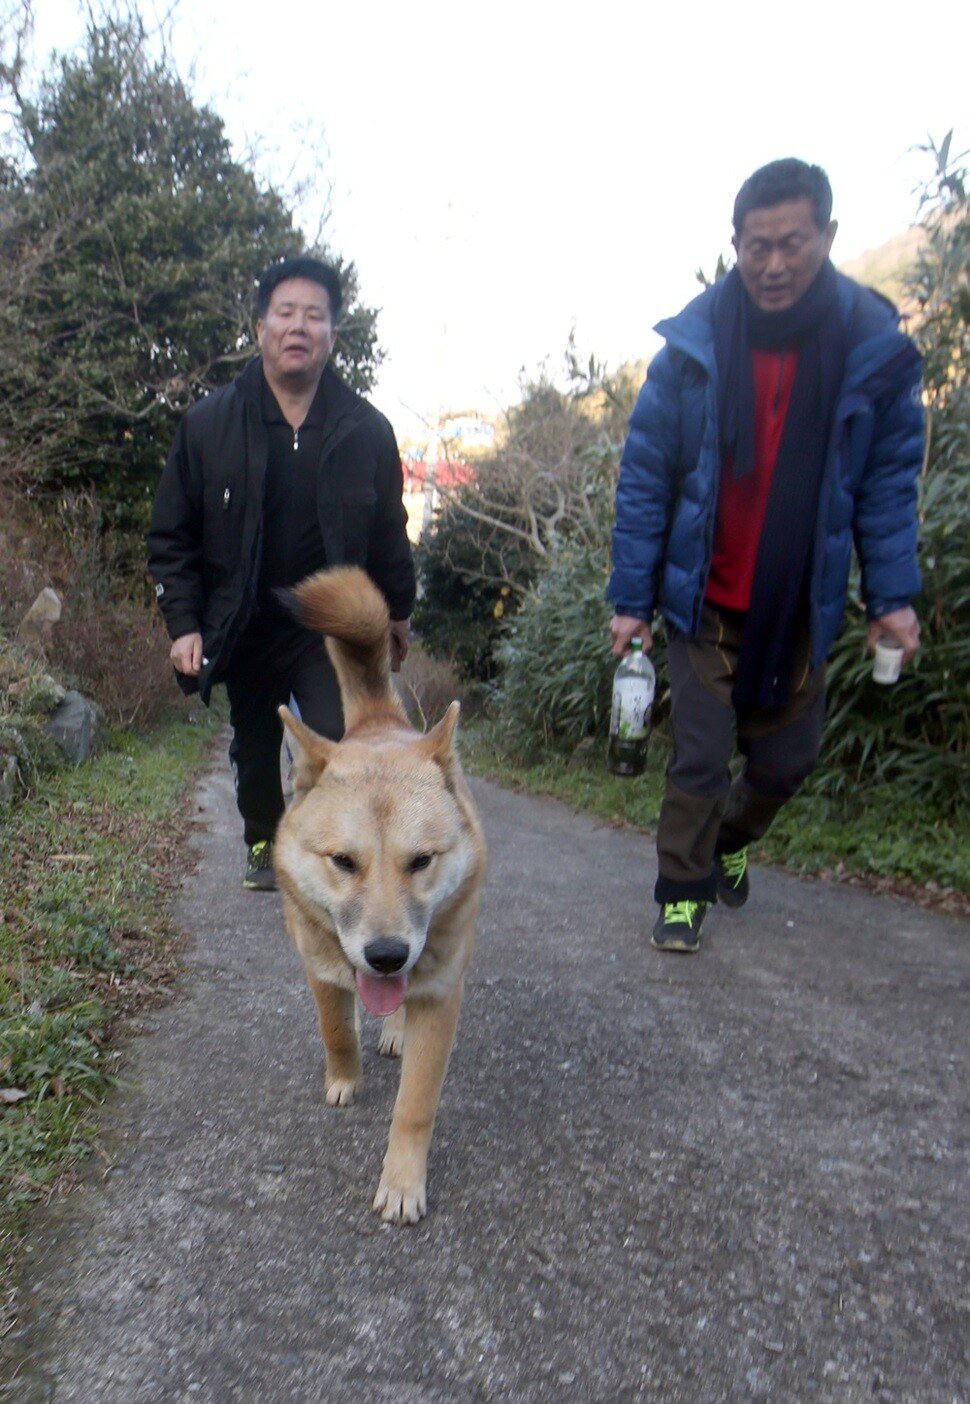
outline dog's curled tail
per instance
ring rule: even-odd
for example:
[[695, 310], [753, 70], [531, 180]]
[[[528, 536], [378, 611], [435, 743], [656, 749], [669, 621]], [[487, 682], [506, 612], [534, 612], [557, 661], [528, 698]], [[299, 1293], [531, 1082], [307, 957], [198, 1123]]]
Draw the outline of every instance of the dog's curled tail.
[[307, 627], [322, 632], [339, 681], [346, 729], [351, 730], [365, 708], [372, 713], [375, 703], [384, 703], [396, 716], [404, 715], [391, 679], [389, 611], [383, 595], [364, 570], [355, 566], [342, 566], [320, 571], [306, 578], [291, 590], [283, 592], [286, 604], [294, 615]]

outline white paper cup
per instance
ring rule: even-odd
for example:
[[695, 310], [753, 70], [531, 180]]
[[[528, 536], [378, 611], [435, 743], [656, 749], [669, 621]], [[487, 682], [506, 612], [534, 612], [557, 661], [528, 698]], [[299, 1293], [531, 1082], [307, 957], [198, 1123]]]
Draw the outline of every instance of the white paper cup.
[[876, 641], [872, 675], [874, 682], [890, 686], [898, 681], [901, 670], [904, 647], [893, 639], [883, 637]]

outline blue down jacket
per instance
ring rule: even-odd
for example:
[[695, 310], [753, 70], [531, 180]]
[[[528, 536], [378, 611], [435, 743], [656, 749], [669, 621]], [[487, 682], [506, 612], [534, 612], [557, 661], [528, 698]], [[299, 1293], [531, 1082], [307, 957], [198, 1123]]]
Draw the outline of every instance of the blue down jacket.
[[[884, 298], [839, 273], [838, 294], [847, 333], [846, 368], [831, 431], [818, 507], [810, 582], [810, 614], [813, 667], [825, 659], [840, 626], [845, 606], [853, 540], [860, 563], [863, 595], [870, 620], [909, 603], [921, 584], [916, 558], [916, 499], [923, 449], [920, 355], [898, 327], [896, 310]], [[716, 284], [655, 329], [667, 342], [652, 362], [632, 413], [617, 486], [612, 574], [607, 593], [617, 612], [650, 620], [659, 606], [668, 625], [691, 636], [697, 632], [711, 558], [720, 470], [713, 313], [719, 289]]]

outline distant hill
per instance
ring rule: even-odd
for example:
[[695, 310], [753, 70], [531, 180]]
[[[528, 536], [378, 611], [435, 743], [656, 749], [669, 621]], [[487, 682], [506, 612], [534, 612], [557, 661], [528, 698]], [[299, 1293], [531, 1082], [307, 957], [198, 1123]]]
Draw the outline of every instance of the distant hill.
[[857, 258], [838, 264], [840, 270], [863, 284], [874, 288], [893, 301], [904, 314], [912, 314], [917, 310], [904, 291], [906, 273], [914, 263], [926, 234], [921, 226], [912, 226], [874, 249], [866, 251]]

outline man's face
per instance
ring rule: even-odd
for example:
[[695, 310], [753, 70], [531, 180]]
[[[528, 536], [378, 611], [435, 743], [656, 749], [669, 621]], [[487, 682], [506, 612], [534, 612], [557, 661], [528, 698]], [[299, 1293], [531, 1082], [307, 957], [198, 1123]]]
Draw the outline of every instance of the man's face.
[[805, 293], [828, 256], [836, 233], [837, 223], [832, 220], [823, 231], [816, 226], [810, 198], [802, 197], [772, 206], [749, 211], [744, 219], [740, 235], [734, 240], [739, 274], [746, 290], [759, 309], [769, 312], [784, 310], [794, 305]]
[[265, 371], [270, 382], [277, 381], [297, 389], [318, 384], [336, 339], [328, 290], [315, 281], [304, 278], [291, 278], [279, 283], [272, 292], [264, 319], [258, 320], [256, 326], [258, 344], [263, 357]]

